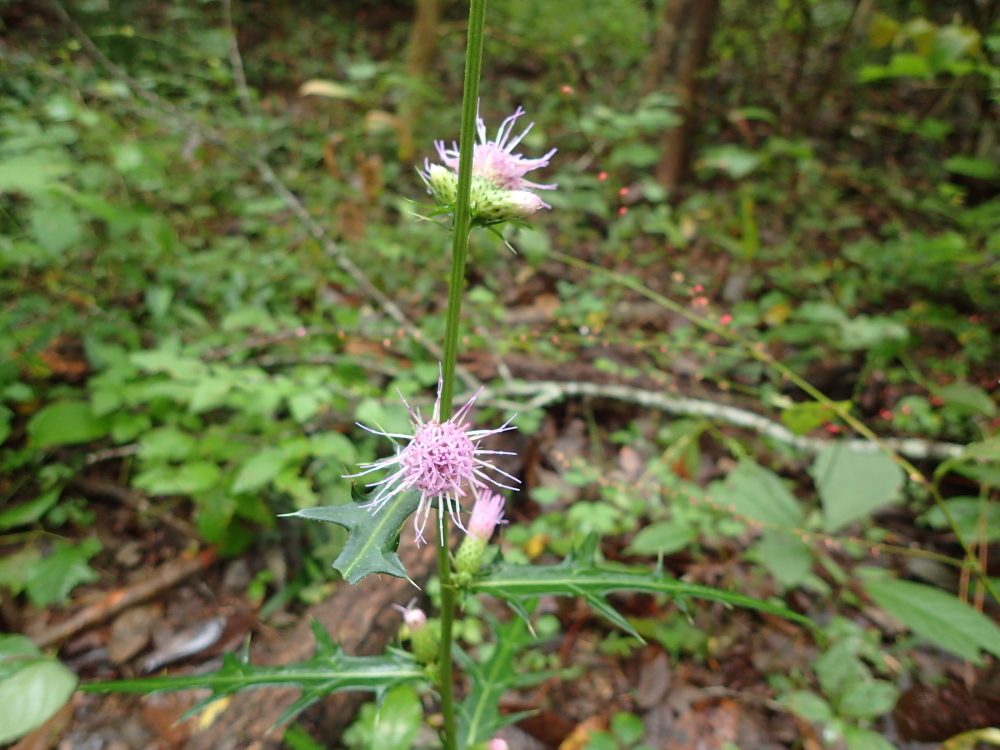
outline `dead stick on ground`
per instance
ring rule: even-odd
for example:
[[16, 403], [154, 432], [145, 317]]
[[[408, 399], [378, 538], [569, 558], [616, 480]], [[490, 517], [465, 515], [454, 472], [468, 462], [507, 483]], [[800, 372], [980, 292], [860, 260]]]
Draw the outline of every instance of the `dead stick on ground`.
[[33, 637], [34, 643], [42, 649], [59, 643], [83, 630], [96, 625], [131, 606], [146, 600], [186, 578], [207, 568], [215, 558], [214, 552], [208, 548], [191, 556], [166, 563], [155, 570], [148, 576], [132, 586], [111, 591], [100, 601], [81, 610], [66, 620], [57, 624]]

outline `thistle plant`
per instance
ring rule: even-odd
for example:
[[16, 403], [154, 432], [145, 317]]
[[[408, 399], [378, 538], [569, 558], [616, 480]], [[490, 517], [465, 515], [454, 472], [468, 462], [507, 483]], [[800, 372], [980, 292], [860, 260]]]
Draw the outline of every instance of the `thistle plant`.
[[[339, 524], [348, 530], [348, 539], [333, 565], [350, 585], [373, 573], [409, 578], [397, 552], [401, 532], [411, 516], [416, 542], [436, 544], [440, 607], [435, 617], [414, 606], [400, 607], [408, 650], [392, 649], [380, 656], [349, 656], [316, 624], [317, 655], [304, 663], [275, 667], [255, 667], [243, 656], [228, 655], [221, 671], [211, 674], [105, 683], [94, 689], [136, 691], [207, 687], [212, 693], [192, 711], [245, 687], [281, 683], [297, 686], [303, 695], [279, 720], [287, 720], [324, 694], [344, 690], [370, 690], [380, 701], [391, 688], [407, 683], [431, 683], [440, 707], [440, 738], [444, 750], [504, 750], [506, 743], [495, 734], [505, 724], [518, 718], [500, 715], [497, 703], [503, 691], [550, 675], [519, 677], [513, 663], [519, 652], [532, 644], [531, 611], [538, 596], [581, 596], [597, 614], [641, 641], [633, 626], [607, 602], [606, 595], [618, 591], [638, 591], [669, 596], [681, 602], [688, 598], [701, 598], [756, 609], [810, 624], [805, 618], [780, 606], [734, 592], [678, 581], [661, 570], [631, 571], [600, 566], [595, 535], [582, 540], [562, 563], [546, 565], [517, 565], [487, 556], [490, 539], [504, 521], [505, 491], [515, 491], [519, 479], [491, 463], [494, 456], [510, 454], [484, 447], [486, 439], [514, 428], [509, 420], [495, 427], [472, 427], [477, 393], [453, 413], [461, 309], [470, 232], [525, 218], [548, 205], [535, 191], [555, 190], [557, 185], [528, 181], [526, 174], [548, 166], [556, 148], [532, 159], [515, 152], [533, 125], [514, 135], [518, 120], [526, 113], [519, 107], [503, 120], [493, 141], [478, 110], [486, 0], [471, 0], [460, 140], [449, 147], [441, 140], [434, 144], [440, 164], [426, 160], [419, 174], [435, 202], [434, 215], [449, 215], [453, 238], [446, 325], [436, 402], [428, 420], [407, 403], [413, 423], [413, 434], [392, 433], [361, 425], [363, 429], [398, 443], [394, 455], [361, 465], [360, 471], [346, 476], [368, 482], [366, 491], [356, 485], [353, 499], [338, 505], [300, 510], [291, 516]], [[482, 664], [454, 643], [454, 623], [459, 599], [486, 593], [506, 601], [514, 613], [508, 622], [491, 621], [498, 645]], [[458, 658], [468, 687], [460, 702], [456, 700], [453, 656]], [[466, 535], [453, 557], [449, 540], [452, 524]], [[426, 533], [433, 513], [435, 534]]]

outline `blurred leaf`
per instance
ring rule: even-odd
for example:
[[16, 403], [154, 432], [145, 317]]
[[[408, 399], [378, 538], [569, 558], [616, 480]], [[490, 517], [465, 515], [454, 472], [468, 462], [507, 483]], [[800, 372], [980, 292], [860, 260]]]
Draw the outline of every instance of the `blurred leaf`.
[[17, 551], [0, 559], [0, 586], [8, 589], [15, 595], [19, 594], [25, 589], [33, 567], [41, 558], [41, 553], [37, 545], [32, 544], [24, 547]]
[[411, 684], [397, 686], [389, 690], [378, 706], [373, 703], [367, 703], [361, 707], [358, 717], [343, 735], [343, 742], [347, 747], [362, 750], [377, 748], [381, 750], [410, 750], [423, 723], [423, 710], [419, 697]]
[[918, 635], [965, 660], [978, 664], [982, 663], [981, 650], [1000, 657], [1000, 627], [986, 615], [950, 594], [930, 586], [888, 577], [880, 569], [860, 568], [856, 571], [861, 575], [864, 589], [878, 605]]
[[852, 450], [837, 442], [833, 442], [822, 449], [818, 454], [810, 472], [814, 479], [823, 506], [824, 530], [830, 533], [835, 533], [851, 522], [868, 516], [877, 509], [892, 501], [902, 486], [905, 476], [901, 468], [890, 458], [881, 452]]
[[965, 383], [953, 383], [933, 390], [935, 394], [949, 405], [960, 407], [964, 409], [990, 418], [997, 415], [997, 406], [985, 391], [977, 386]]
[[696, 537], [694, 530], [688, 524], [677, 521], [664, 521], [652, 524], [644, 528], [637, 533], [626, 551], [630, 554], [672, 554], [686, 548]]
[[[991, 502], [983, 498], [973, 497], [954, 497], [944, 501], [952, 520], [966, 540], [976, 540], [990, 542], [1000, 540], [1000, 503]], [[951, 528], [941, 508], [936, 505], [927, 512], [925, 520], [933, 528], [942, 530]]]
[[63, 489], [59, 487], [45, 492], [34, 499], [0, 512], [0, 530], [3, 530], [34, 523], [42, 518], [45, 514], [58, 500]]
[[945, 72], [952, 63], [956, 62], [974, 50], [979, 44], [979, 34], [974, 29], [953, 24], [940, 27], [933, 36], [927, 58], [930, 67], [934, 73]]
[[634, 714], [626, 712], [618, 712], [611, 718], [611, 730], [621, 743], [627, 746], [632, 746], [641, 740], [645, 733], [645, 729], [642, 720]]
[[801, 690], [789, 692], [783, 695], [777, 701], [797, 715], [811, 722], [823, 722], [833, 718], [833, 712], [827, 701], [812, 691]]
[[944, 168], [950, 172], [964, 176], [985, 180], [1000, 180], [1000, 165], [996, 160], [979, 157], [957, 155], [946, 159], [943, 163]]
[[80, 242], [83, 236], [83, 225], [71, 207], [45, 202], [36, 202], [30, 209], [28, 218], [32, 233], [39, 245], [49, 252], [52, 257], [60, 255]]
[[101, 550], [101, 544], [97, 539], [89, 538], [77, 544], [70, 544], [60, 541], [55, 542], [51, 553], [35, 562], [28, 575], [26, 589], [33, 604], [42, 607], [63, 602], [76, 585], [96, 581], [99, 576], [88, 564], [88, 560]]
[[1000, 728], [985, 728], [963, 733], [949, 739], [940, 745], [937, 750], [975, 750], [979, 743], [988, 743], [1000, 746]]
[[154, 495], [191, 495], [205, 492], [219, 484], [223, 474], [218, 465], [210, 461], [196, 461], [176, 466], [154, 466], [141, 472], [133, 481], [133, 485]]
[[27, 429], [29, 435], [37, 446], [43, 449], [57, 446], [87, 443], [107, 435], [110, 429], [110, 420], [105, 417], [98, 417], [93, 414], [89, 402], [68, 400], [54, 403], [44, 407], [34, 414], [28, 422]]
[[870, 42], [873, 48], [880, 49], [885, 47], [891, 44], [900, 28], [899, 22], [882, 12], [876, 12], [869, 24], [868, 30]]
[[846, 717], [866, 719], [875, 719], [890, 712], [894, 708], [899, 696], [899, 689], [893, 684], [884, 680], [872, 679], [853, 683], [850, 688], [841, 695], [837, 705], [838, 714]]
[[895, 746], [881, 735], [873, 730], [851, 725], [843, 725], [843, 737], [848, 750], [896, 750]]
[[10, 742], [30, 732], [43, 724], [57, 712], [71, 697], [77, 683], [76, 676], [56, 660], [46, 656], [25, 636], [0, 634], [0, 743]]
[[233, 493], [238, 494], [249, 492], [259, 489], [269, 483], [281, 473], [289, 459], [281, 448], [271, 447], [257, 453], [242, 464], [235, 478], [231, 489]]
[[728, 144], [724, 145], [706, 148], [703, 153], [701, 161], [705, 166], [721, 170], [734, 179], [739, 179], [748, 175], [758, 168], [761, 162], [761, 156], [737, 146]]
[[765, 529], [753, 550], [756, 557], [776, 580], [785, 588], [790, 588], [803, 582], [811, 574], [814, 560], [812, 548], [794, 533], [780, 529]]
[[327, 80], [314, 79], [305, 82], [301, 85], [298, 92], [300, 96], [308, 96], [312, 95], [319, 96], [326, 98], [337, 99], [356, 100], [360, 98], [356, 89], [336, 82]]
[[737, 514], [760, 523], [788, 529], [798, 528], [805, 518], [799, 502], [777, 475], [755, 463], [743, 462], [722, 481], [712, 482], [711, 493], [714, 502], [724, 508], [730, 508]]
[[44, 193], [47, 186], [70, 172], [73, 166], [60, 152], [44, 151], [39, 150], [26, 155], [17, 156], [0, 162], [0, 193], [18, 192], [30, 195]]
[[781, 412], [781, 422], [797, 435], [802, 435], [814, 429], [835, 418], [836, 414], [831, 407], [826, 404], [814, 401], [800, 402]]

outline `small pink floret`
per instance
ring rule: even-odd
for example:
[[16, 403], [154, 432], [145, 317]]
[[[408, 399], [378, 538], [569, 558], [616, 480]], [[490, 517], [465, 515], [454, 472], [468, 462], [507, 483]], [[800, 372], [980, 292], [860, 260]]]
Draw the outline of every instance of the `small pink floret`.
[[505, 522], [503, 518], [505, 501], [502, 495], [486, 490], [479, 494], [474, 504], [468, 524], [468, 533], [483, 541], [488, 541], [492, 535], [497, 525]]
[[420, 609], [414, 606], [416, 600], [414, 599], [405, 607], [395, 604], [391, 605], [403, 615], [404, 622], [411, 632], [417, 632], [427, 625], [427, 618], [424, 612]]

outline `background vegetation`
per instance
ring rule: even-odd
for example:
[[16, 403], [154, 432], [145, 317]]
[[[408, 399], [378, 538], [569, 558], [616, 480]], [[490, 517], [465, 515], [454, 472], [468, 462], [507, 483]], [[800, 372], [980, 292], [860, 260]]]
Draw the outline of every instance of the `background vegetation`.
[[[998, 3], [848, 0], [492, 1], [489, 10], [481, 111], [491, 128], [520, 104], [536, 124], [522, 147], [532, 157], [554, 146], [552, 210], [505, 234], [511, 248], [483, 231], [474, 235], [467, 304], [467, 384], [490, 382], [485, 407], [518, 416], [521, 458], [509, 468], [524, 479], [502, 547], [512, 561], [564, 556], [578, 536], [598, 532], [605, 558], [648, 567], [659, 556], [672, 574], [780, 599], [826, 626], [829, 641], [784, 658], [772, 641], [746, 667], [733, 667], [752, 622], [715, 610], [684, 612], [666, 601], [631, 601], [628, 621], [674, 665], [695, 664], [794, 720], [797, 736], [767, 738], [788, 745], [846, 742], [852, 749], [947, 737], [996, 724], [1000, 695], [989, 675], [1000, 649], [995, 606], [974, 570], [997, 577], [1000, 337], [1000, 164], [997, 141]], [[148, 571], [203, 545], [249, 569], [240, 591], [261, 623], [279, 624], [344, 585], [329, 566], [345, 541], [338, 529], [277, 521], [278, 514], [347, 500], [345, 468], [375, 457], [379, 442], [353, 426], [357, 420], [394, 432], [408, 420], [395, 392], [429, 404], [442, 332], [450, 235], [415, 214], [425, 192], [414, 168], [458, 133], [465, 9], [461, 3], [267, 3], [79, 1], [72, 6], [6, 1], [0, 16], [0, 627], [40, 642], [70, 613], [127, 578], [126, 546]], [[526, 670], [585, 664], [559, 630], [583, 629], [603, 658], [627, 665], [640, 643], [567, 609], [524, 657]], [[623, 712], [574, 748], [657, 746], [649, 713], [624, 686], [609, 705]], [[850, 447], [867, 427], [912, 464]], [[566, 696], [542, 707], [581, 727], [589, 711]], [[471, 612], [462, 628], [470, 648], [482, 641], [485, 617]], [[941, 709], [941, 726], [925, 727], [918, 699]], [[344, 740], [367, 747], [366, 713]], [[116, 673], [90, 664], [73, 668], [85, 677]]]

